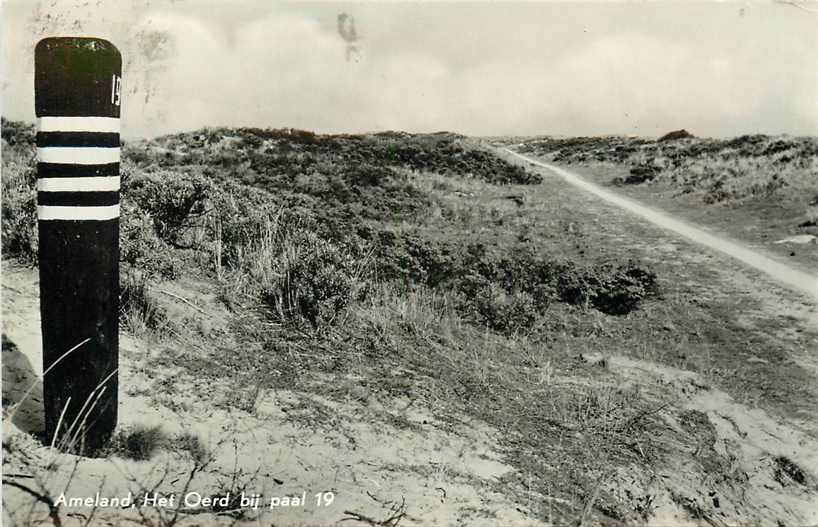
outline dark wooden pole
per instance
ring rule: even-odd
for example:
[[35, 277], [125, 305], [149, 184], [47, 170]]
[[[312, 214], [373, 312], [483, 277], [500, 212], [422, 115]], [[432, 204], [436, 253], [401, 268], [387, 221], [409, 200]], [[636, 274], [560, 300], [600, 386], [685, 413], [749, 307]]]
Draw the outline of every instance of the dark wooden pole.
[[46, 440], [67, 449], [90, 455], [106, 442], [116, 426], [118, 401], [119, 209], [120, 112], [122, 89], [120, 52], [110, 42], [96, 38], [62, 37], [42, 39], [35, 48], [35, 104], [38, 121], [38, 208], [40, 295], [43, 343]]

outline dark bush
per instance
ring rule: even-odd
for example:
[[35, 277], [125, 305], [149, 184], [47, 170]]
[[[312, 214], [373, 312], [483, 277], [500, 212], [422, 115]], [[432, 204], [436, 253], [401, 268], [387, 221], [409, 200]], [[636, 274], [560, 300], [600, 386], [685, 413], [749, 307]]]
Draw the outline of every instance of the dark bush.
[[625, 265], [606, 264], [589, 268], [571, 270], [560, 275], [557, 284], [557, 291], [563, 301], [573, 304], [590, 305], [605, 313], [616, 315], [626, 314], [636, 308], [640, 301], [658, 291], [655, 274], [636, 266], [630, 262]]
[[37, 213], [36, 172], [32, 167], [4, 164], [3, 169], [2, 196], [2, 250], [4, 255], [11, 256], [32, 264], [36, 264], [38, 260], [38, 234]]
[[690, 139], [695, 137], [694, 135], [683, 129], [670, 132], [662, 136], [657, 140], [660, 142], [671, 141], [683, 139]]
[[155, 223], [148, 213], [129, 201], [123, 201], [120, 219], [120, 261], [129, 266], [142, 271], [149, 275], [169, 279], [176, 278], [180, 271], [181, 262], [173, 248], [159, 238], [155, 230]]
[[306, 320], [316, 328], [333, 324], [344, 310], [354, 302], [362, 298], [367, 284], [367, 262], [356, 259], [342, 249], [309, 231], [299, 231], [285, 239], [275, 270], [276, 278], [266, 291], [262, 292], [261, 299], [270, 309], [273, 316], [283, 321]]
[[805, 472], [794, 462], [789, 458], [785, 456], [779, 456], [774, 459], [775, 464], [774, 479], [783, 486], [787, 486], [789, 484], [788, 479], [804, 486], [807, 482], [807, 478]]
[[445, 288], [458, 294], [458, 309], [477, 323], [505, 333], [531, 328], [537, 318], [545, 313], [551, 303], [556, 300], [589, 306], [609, 314], [623, 314], [635, 309], [641, 300], [657, 291], [656, 275], [630, 262], [624, 265], [607, 264], [588, 268], [578, 268], [573, 263], [553, 260], [540, 256], [536, 248], [523, 244], [501, 254], [482, 243], [467, 243], [459, 246], [453, 243], [434, 242], [415, 233], [399, 233], [384, 231], [377, 234], [376, 264], [380, 278], [408, 283], [422, 283], [434, 288]]
[[7, 144], [12, 147], [33, 148], [36, 143], [36, 132], [35, 128], [32, 124], [19, 121], [14, 121], [1, 117], [0, 120], [0, 135]]
[[205, 203], [213, 191], [212, 183], [201, 175], [181, 172], [163, 170], [157, 172], [137, 174], [129, 178], [127, 185], [123, 190], [132, 202], [148, 213], [153, 220], [157, 235], [164, 241], [175, 243], [182, 233], [182, 229], [191, 215], [204, 212]]
[[479, 323], [506, 334], [531, 328], [539, 316], [544, 314], [555, 295], [553, 286], [559, 267], [554, 263], [536, 256], [531, 247], [521, 246], [502, 256], [492, 255], [484, 244], [467, 244], [460, 255], [452, 284], [463, 300], [459, 310], [474, 315]]
[[573, 265], [566, 263], [547, 259], [540, 256], [531, 248], [527, 246], [521, 246], [514, 250], [507, 256], [501, 259], [498, 266], [502, 273], [498, 278], [503, 286], [507, 291], [520, 290], [531, 296], [539, 312], [544, 312], [552, 300], [557, 298], [556, 289], [556, 281], [559, 276], [570, 269]]
[[124, 458], [139, 461], [149, 460], [157, 450], [167, 446], [169, 439], [162, 429], [160, 425], [150, 426], [138, 425], [129, 430], [120, 430], [111, 440], [106, 453], [109, 455], [118, 455]]
[[393, 231], [385, 230], [377, 233], [375, 243], [375, 263], [377, 275], [383, 280], [395, 280], [406, 283], [412, 282], [425, 284], [434, 287], [451, 279], [457, 265], [447, 244], [430, 240], [416, 233], [397, 233]]
[[630, 169], [630, 174], [624, 180], [624, 184], [640, 184], [645, 182], [654, 180], [660, 171], [657, 167], [650, 165], [638, 165]]
[[475, 323], [507, 335], [530, 329], [534, 324], [541, 314], [534, 299], [528, 293], [516, 290], [508, 291], [499, 284], [476, 274], [471, 274], [460, 279], [457, 284], [457, 291], [461, 294], [462, 301], [458, 309]]

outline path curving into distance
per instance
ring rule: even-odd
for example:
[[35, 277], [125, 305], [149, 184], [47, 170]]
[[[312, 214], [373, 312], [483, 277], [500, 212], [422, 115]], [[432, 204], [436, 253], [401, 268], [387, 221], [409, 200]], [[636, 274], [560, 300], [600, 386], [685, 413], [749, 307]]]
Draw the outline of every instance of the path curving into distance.
[[765, 273], [775, 280], [793, 290], [806, 295], [813, 301], [818, 301], [818, 277], [799, 270], [766, 256], [739, 243], [712, 234], [678, 219], [607, 190], [580, 177], [569, 171], [504, 148], [509, 153], [525, 161], [552, 171], [567, 182], [608, 202], [643, 218], [651, 223], [679, 234], [697, 243], [725, 254]]

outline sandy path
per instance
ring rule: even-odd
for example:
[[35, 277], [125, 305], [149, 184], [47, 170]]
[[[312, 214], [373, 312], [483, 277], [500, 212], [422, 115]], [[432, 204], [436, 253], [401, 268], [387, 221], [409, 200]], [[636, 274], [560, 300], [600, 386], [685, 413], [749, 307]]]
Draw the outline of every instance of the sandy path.
[[740, 243], [709, 233], [704, 230], [632, 200], [619, 195], [587, 181], [574, 173], [550, 164], [545, 163], [505, 148], [504, 150], [514, 156], [527, 162], [550, 170], [572, 185], [591, 193], [608, 202], [643, 218], [651, 223], [679, 234], [697, 243], [725, 254], [767, 274], [767, 275], [791, 289], [808, 297], [814, 301], [818, 301], [818, 277], [791, 267], [751, 249]]

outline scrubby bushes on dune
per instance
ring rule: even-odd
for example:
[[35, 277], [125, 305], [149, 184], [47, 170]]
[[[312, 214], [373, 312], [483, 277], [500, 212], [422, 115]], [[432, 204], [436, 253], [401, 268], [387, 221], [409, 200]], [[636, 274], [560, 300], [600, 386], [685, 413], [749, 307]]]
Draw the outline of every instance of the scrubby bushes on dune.
[[124, 264], [143, 271], [152, 277], [171, 279], [176, 278], [180, 271], [180, 262], [173, 248], [160, 238], [156, 230], [154, 220], [148, 213], [132, 202], [126, 201], [121, 204], [120, 229], [120, 262]]
[[568, 303], [591, 305], [602, 312], [610, 314], [625, 314], [634, 309], [641, 300], [658, 292], [658, 288], [655, 274], [637, 266], [632, 261], [622, 265], [605, 264], [587, 269], [574, 270], [560, 275], [556, 285], [560, 298]]
[[464, 277], [457, 282], [465, 295], [467, 308], [473, 308], [480, 322], [501, 331], [510, 331], [531, 328], [538, 317], [544, 314], [551, 302], [558, 301], [595, 308], [607, 314], [620, 315], [628, 313], [637, 307], [640, 301], [658, 292], [654, 274], [631, 263], [622, 266], [611, 264], [580, 266], [569, 260], [555, 260], [540, 256], [528, 246], [524, 245], [507, 255], [493, 258], [481, 248], [469, 247], [464, 264]]
[[522, 244], [509, 252], [499, 253], [480, 243], [457, 244], [426, 240], [415, 233], [382, 233], [375, 248], [377, 272], [380, 276], [408, 284], [420, 284], [452, 293], [456, 299], [457, 308], [463, 316], [475, 323], [505, 333], [530, 330], [552, 302], [559, 301], [595, 308], [605, 313], [619, 315], [628, 313], [637, 307], [640, 301], [658, 292], [655, 275], [631, 262], [624, 265], [605, 264], [592, 266], [578, 266], [573, 261], [551, 259], [540, 255], [535, 248]]
[[511, 334], [530, 330], [544, 311], [539, 309], [533, 298], [527, 292], [515, 289], [510, 290], [497, 283], [478, 275], [471, 275], [459, 281], [457, 290], [460, 296], [459, 310], [468, 318], [477, 324], [502, 333]]
[[614, 182], [637, 184], [651, 181], [668, 183], [678, 188], [680, 194], [698, 193], [707, 204], [775, 195], [787, 192], [796, 195], [809, 192], [818, 182], [818, 139], [810, 137], [776, 137], [761, 135], [747, 135], [730, 139], [704, 139], [681, 137], [666, 141], [627, 137], [543, 138], [530, 141], [521, 147], [521, 151], [549, 157], [556, 162], [573, 163], [606, 162], [630, 165], [632, 169], [629, 178]]
[[771, 196], [786, 190], [799, 193], [809, 191], [818, 181], [818, 158], [814, 158], [809, 165], [800, 166], [793, 163], [778, 164], [772, 167], [767, 157], [742, 157], [738, 158], [721, 158], [691, 162], [683, 168], [668, 168], [663, 175], [664, 179], [679, 188], [680, 194], [700, 193], [705, 204], [734, 201], [746, 198]]
[[316, 327], [331, 324], [357, 296], [366, 280], [364, 257], [351, 251], [355, 231], [340, 233], [312, 212], [320, 203], [296, 199], [287, 205], [281, 204], [282, 196], [236, 183], [226, 183], [209, 180], [198, 174], [169, 169], [132, 174], [125, 189], [127, 215], [122, 231], [124, 261], [165, 278], [172, 278], [179, 270], [169, 266], [178, 265], [185, 255], [202, 266], [200, 273], [215, 275], [223, 280], [223, 295], [228, 303], [255, 303], [263, 309], [267, 317], [282, 323], [305, 321]]
[[[590, 306], [609, 313], [627, 313], [652, 291], [648, 272], [639, 276], [615, 267], [578, 268], [571, 262], [552, 261], [538, 256], [536, 249], [524, 245], [501, 255], [478, 243], [433, 240], [419, 226], [434, 199], [429, 189], [417, 186], [406, 170], [433, 171], [501, 183], [537, 182], [536, 178], [486, 152], [467, 146], [463, 138], [450, 134], [416, 135], [388, 133], [365, 136], [323, 136], [295, 131], [239, 129], [199, 131], [126, 146], [122, 166], [121, 259], [125, 275], [139, 278], [123, 283], [123, 312], [125, 323], [151, 328], [159, 319], [148, 294], [150, 282], [194, 274], [218, 280], [227, 307], [248, 306], [271, 323], [281, 326], [297, 325], [319, 329], [337, 325], [354, 305], [364, 300], [378, 282], [392, 283], [407, 293], [419, 286], [451, 295], [453, 308], [467, 321], [507, 334], [530, 331], [555, 300]], [[4, 164], [3, 239], [5, 254], [21, 257], [36, 255], [35, 175], [33, 165], [11, 169]], [[15, 140], [18, 158], [34, 147], [25, 140]]]
[[2, 194], [2, 253], [16, 256], [27, 263], [36, 263], [38, 255], [38, 239], [37, 232], [35, 148], [36, 138], [34, 127], [29, 124], [2, 119]]
[[253, 299], [262, 307], [266, 317], [283, 324], [307, 322], [316, 328], [334, 324], [350, 305], [364, 296], [372, 269], [367, 256], [350, 243], [326, 238], [319, 233], [315, 220], [290, 210], [265, 208], [241, 221], [240, 228], [226, 221], [228, 236], [221, 241], [231, 243], [233, 257], [225, 272], [223, 296], [228, 304], [240, 298]]
[[[485, 244], [431, 240], [418, 229], [396, 230], [368, 225], [357, 215], [328, 217], [317, 212], [324, 202], [303, 201], [294, 206], [280, 205], [272, 194], [248, 186], [215, 186], [201, 198], [207, 211], [196, 219], [203, 233], [196, 248], [211, 255], [218, 246], [227, 303], [251, 298], [264, 308], [267, 317], [279, 323], [307, 322], [315, 328], [331, 325], [341, 318], [347, 308], [364, 298], [371, 284], [377, 281], [396, 282], [407, 290], [419, 285], [455, 294], [457, 310], [468, 320], [506, 334], [530, 330], [554, 300], [589, 306], [611, 314], [624, 314], [635, 308], [641, 300], [655, 292], [655, 276], [634, 266], [618, 267], [610, 265], [582, 268], [569, 261], [556, 261], [540, 256], [535, 248], [523, 244], [506, 254], [491, 250]], [[194, 236], [196, 229], [191, 229], [186, 238], [176, 238], [177, 244]], [[177, 201], [160, 201], [173, 209]], [[180, 187], [189, 188], [188, 184], [180, 180]]]
[[192, 217], [203, 214], [206, 200], [214, 193], [213, 183], [201, 175], [194, 173], [181, 173], [164, 170], [159, 171], [143, 172], [127, 179], [123, 191], [132, 202], [136, 204], [152, 218], [156, 233], [160, 239], [169, 243], [175, 243]]
[[[36, 144], [36, 133], [35, 128], [32, 124], [18, 121], [12, 121], [2, 117], [0, 120], [0, 136], [4, 142], [3, 146], [5, 151], [8, 146], [15, 150], [15, 155], [21, 155], [33, 159], [35, 154], [33, 148]], [[8, 152], [4, 152], [3, 156], [5, 160], [9, 160]]]
[[359, 165], [369, 165], [381, 169], [398, 167], [416, 171], [472, 177], [496, 184], [529, 184], [541, 182], [541, 176], [529, 172], [469, 143], [463, 136], [448, 133], [432, 134], [385, 133], [365, 135], [320, 135], [291, 129], [267, 130], [249, 128], [231, 129], [215, 128], [160, 138], [144, 145], [133, 145], [133, 150], [142, 150], [137, 159], [143, 164], [153, 163], [163, 166], [206, 164], [233, 166], [249, 160], [248, 168], [261, 175], [290, 176], [312, 172], [314, 167], [328, 161], [334, 167], [340, 166], [345, 173]]
[[659, 142], [674, 141], [684, 139], [691, 139], [696, 138], [686, 130], [681, 129], [679, 130], [671, 131], [660, 137], [657, 141]]
[[415, 232], [397, 232], [390, 230], [383, 230], [377, 233], [374, 242], [375, 259], [377, 263], [376, 272], [380, 279], [390, 281], [398, 281], [406, 284], [420, 283], [434, 287], [440, 285], [456, 271], [450, 253], [451, 249], [448, 244], [432, 241]]
[[357, 258], [343, 247], [323, 239], [311, 231], [299, 231], [281, 241], [282, 250], [275, 261], [274, 279], [261, 291], [261, 299], [270, 309], [274, 317], [285, 322], [294, 319], [305, 319], [314, 327], [331, 325], [356, 301], [363, 299], [370, 282], [371, 267], [366, 258]]
[[38, 258], [37, 205], [36, 180], [36, 171], [32, 166], [4, 162], [2, 174], [2, 254], [13, 255], [26, 262], [36, 263]]

